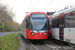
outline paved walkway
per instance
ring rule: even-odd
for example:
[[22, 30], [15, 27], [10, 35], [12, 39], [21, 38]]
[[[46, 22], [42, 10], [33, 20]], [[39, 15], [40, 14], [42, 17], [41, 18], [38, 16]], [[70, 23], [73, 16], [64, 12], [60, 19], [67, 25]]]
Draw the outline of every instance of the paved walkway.
[[9, 34], [13, 33], [15, 32], [0, 32], [0, 37], [2, 37]]

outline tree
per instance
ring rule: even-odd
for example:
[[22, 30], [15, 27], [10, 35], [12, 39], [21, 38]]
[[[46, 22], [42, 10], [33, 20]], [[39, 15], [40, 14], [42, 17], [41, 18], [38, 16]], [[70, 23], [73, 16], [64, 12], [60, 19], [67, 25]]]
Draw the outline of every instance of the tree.
[[[18, 23], [16, 21], [15, 23], [13, 19], [15, 15], [12, 11], [12, 9], [10, 10], [7, 9], [8, 6], [6, 6], [0, 3], [0, 30], [2, 31], [6, 30], [7, 31], [12, 31], [13, 28], [14, 31], [18, 30], [17, 25], [18, 27]], [[19, 24], [19, 26], [20, 26], [20, 25]]]

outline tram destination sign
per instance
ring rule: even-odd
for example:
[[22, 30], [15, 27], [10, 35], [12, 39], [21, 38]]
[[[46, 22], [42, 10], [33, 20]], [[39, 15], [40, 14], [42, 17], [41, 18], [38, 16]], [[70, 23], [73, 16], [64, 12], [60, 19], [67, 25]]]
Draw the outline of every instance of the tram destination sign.
[[47, 15], [43, 14], [31, 14], [32, 17], [45, 17]]

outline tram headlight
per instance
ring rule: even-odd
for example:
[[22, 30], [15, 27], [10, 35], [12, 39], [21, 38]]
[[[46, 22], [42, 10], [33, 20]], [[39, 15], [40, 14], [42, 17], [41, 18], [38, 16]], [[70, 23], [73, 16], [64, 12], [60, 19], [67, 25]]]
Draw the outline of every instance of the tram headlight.
[[44, 32], [44, 35], [46, 35], [46, 32]]
[[32, 34], [33, 35], [34, 35], [33, 31]]

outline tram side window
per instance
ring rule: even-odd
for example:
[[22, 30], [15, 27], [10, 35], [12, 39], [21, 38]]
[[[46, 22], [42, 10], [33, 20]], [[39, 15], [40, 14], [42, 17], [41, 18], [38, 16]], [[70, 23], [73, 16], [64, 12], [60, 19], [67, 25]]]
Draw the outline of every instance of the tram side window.
[[57, 18], [56, 21], [56, 26], [58, 29], [59, 25], [59, 18]]
[[54, 21], [55, 20], [52, 20], [52, 28], [55, 28], [53, 27]]
[[26, 17], [24, 23], [26, 29]]
[[64, 21], [62, 20], [64, 20], [62, 16], [59, 21], [59, 24], [62, 25], [64, 24]]
[[55, 28], [57, 26], [55, 24], [56, 20], [54, 19], [53, 18], [52, 24], [52, 28]]
[[49, 23], [48, 26], [49, 30], [51, 30], [52, 26], [52, 18], [50, 16], [48, 23]]
[[75, 27], [75, 15], [71, 14], [72, 15], [66, 15], [65, 18], [65, 27]]
[[53, 18], [52, 24], [52, 28], [58, 28], [59, 26], [59, 18], [55, 18], [54, 20]]
[[69, 17], [71, 17], [69, 15], [65, 15], [65, 27], [70, 27], [70, 21], [69, 23], [70, 19]]
[[26, 26], [29, 30], [30, 28], [30, 17], [27, 17]]

